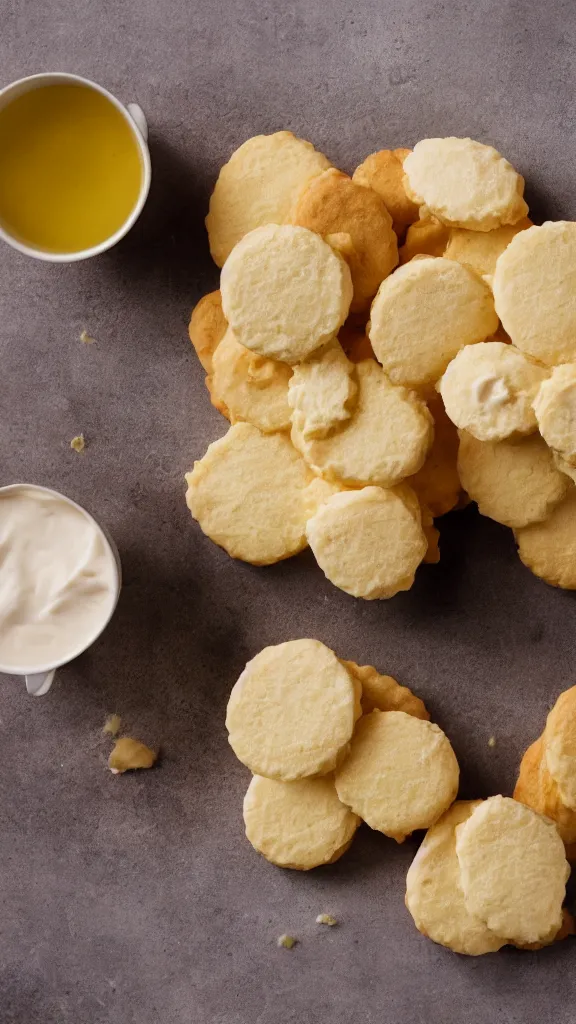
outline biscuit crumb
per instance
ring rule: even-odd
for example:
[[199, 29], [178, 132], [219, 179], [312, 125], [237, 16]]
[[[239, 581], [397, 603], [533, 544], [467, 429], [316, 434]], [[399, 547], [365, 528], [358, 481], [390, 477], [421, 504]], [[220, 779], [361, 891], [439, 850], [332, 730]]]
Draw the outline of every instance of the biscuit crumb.
[[157, 754], [141, 742], [129, 737], [121, 737], [116, 743], [108, 759], [108, 768], [115, 774], [123, 773], [128, 770], [143, 768], [151, 768], [157, 760]]
[[92, 344], [96, 343], [96, 339], [88, 334], [84, 328], [80, 335], [80, 341], [84, 344]]
[[496, 745], [496, 738], [493, 736], [491, 736], [488, 741], [488, 746], [493, 749]]
[[336, 918], [329, 914], [318, 914], [316, 918], [316, 923], [327, 926], [332, 927], [338, 924], [338, 922]]
[[297, 944], [298, 940], [294, 937], [287, 934], [283, 934], [277, 938], [277, 945], [282, 948], [291, 949]]
[[78, 453], [82, 453], [85, 448], [85, 442], [84, 435], [81, 433], [73, 438], [70, 443], [70, 448]]
[[112, 737], [116, 737], [120, 729], [121, 723], [121, 719], [119, 715], [115, 713], [107, 717], [107, 718], [103, 727], [102, 732], [111, 736]]

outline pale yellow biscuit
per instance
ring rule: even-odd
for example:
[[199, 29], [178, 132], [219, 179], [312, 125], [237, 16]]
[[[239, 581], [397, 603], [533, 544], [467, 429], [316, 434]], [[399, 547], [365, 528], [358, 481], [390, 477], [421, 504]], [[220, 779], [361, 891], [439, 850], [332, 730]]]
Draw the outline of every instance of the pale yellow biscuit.
[[466, 265], [481, 276], [493, 276], [495, 269], [496, 261], [509, 244], [513, 237], [521, 231], [533, 226], [529, 218], [525, 217], [514, 225], [505, 225], [486, 232], [461, 228], [455, 228], [451, 229], [449, 241], [444, 253], [446, 258], [455, 260]]
[[563, 803], [572, 811], [576, 811], [576, 687], [572, 687], [562, 693], [548, 716], [544, 735], [546, 748], [546, 763], [552, 777], [556, 783]]
[[552, 454], [538, 434], [517, 441], [481, 442], [462, 430], [460, 437], [458, 468], [462, 485], [472, 500], [476, 502], [482, 514], [512, 528], [520, 528], [546, 519], [565, 496], [570, 482], [555, 466]]
[[467, 138], [428, 138], [419, 142], [404, 162], [405, 186], [410, 197], [416, 202], [427, 207], [433, 215], [446, 224], [478, 231], [489, 231], [502, 225], [515, 224], [528, 214], [528, 207], [523, 198], [524, 180], [504, 158], [492, 147]]
[[576, 361], [576, 222], [559, 221], [533, 227], [518, 234], [497, 261], [492, 286], [497, 311], [503, 326], [518, 349], [549, 366]]
[[342, 252], [350, 268], [354, 292], [351, 307], [353, 311], [366, 310], [380, 283], [398, 263], [397, 237], [392, 227], [392, 218], [382, 199], [374, 190], [356, 182], [335, 168], [330, 168], [309, 181], [298, 198], [291, 217], [291, 222], [316, 232], [331, 242], [331, 236], [343, 233], [348, 236], [349, 241]]
[[434, 441], [423, 465], [417, 473], [408, 478], [407, 482], [414, 490], [421, 504], [426, 505], [434, 518], [443, 516], [457, 506], [460, 497], [461, 487], [457, 466], [459, 442], [457, 429], [447, 415], [441, 398], [437, 394], [429, 402], [429, 408], [434, 420]]
[[515, 536], [521, 560], [533, 573], [551, 585], [570, 590], [576, 590], [576, 488], [570, 486], [568, 492], [564, 498], [553, 510], [545, 521], [529, 525], [515, 531]]
[[406, 905], [419, 931], [434, 941], [449, 948], [458, 953], [474, 956], [496, 951], [506, 944], [506, 940], [492, 932], [481, 919], [468, 910], [460, 882], [460, 868], [456, 852], [456, 827], [468, 819], [482, 801], [456, 801], [428, 831], [409, 869], [407, 876]]
[[332, 338], [346, 319], [352, 296], [352, 284], [349, 269], [342, 257], [319, 236], [305, 228], [289, 225], [269, 225], [250, 232], [237, 244], [224, 265], [221, 276], [222, 308], [238, 342], [260, 355], [294, 364], [306, 358]]
[[447, 414], [455, 425], [482, 441], [499, 441], [516, 434], [529, 434], [538, 428], [532, 402], [549, 371], [533, 362], [512, 345], [497, 341], [487, 341], [462, 349], [448, 366], [438, 385]]
[[574, 466], [563, 458], [557, 452], [553, 452], [554, 464], [559, 471], [564, 474], [576, 484], [576, 466]]
[[421, 219], [416, 221], [408, 227], [404, 244], [399, 251], [399, 261], [402, 266], [421, 254], [436, 257], [442, 257], [444, 253], [450, 237], [450, 228], [443, 224], [436, 218], [428, 214]]
[[467, 909], [482, 920], [491, 931], [517, 943], [538, 942], [556, 934], [562, 925], [562, 908], [569, 871], [562, 842], [554, 823], [509, 797], [495, 796], [481, 803], [467, 820], [456, 828], [456, 850], [461, 872], [461, 882]]
[[534, 401], [534, 409], [540, 432], [547, 444], [559, 454], [561, 458], [576, 467], [576, 363], [556, 366], [548, 379], [543, 381]]
[[353, 181], [375, 190], [384, 202], [392, 218], [394, 229], [397, 235], [402, 235], [408, 226], [418, 220], [420, 207], [409, 198], [404, 187], [404, 161], [411, 151], [401, 148], [393, 150], [380, 150], [368, 156], [356, 169], [353, 174]]
[[430, 257], [411, 261], [383, 282], [372, 305], [368, 333], [376, 356], [393, 382], [418, 389], [428, 388], [441, 377], [449, 363], [463, 347], [482, 341], [497, 329], [498, 322], [490, 289], [479, 277], [467, 268], [451, 260]]
[[214, 353], [226, 331], [227, 323], [223, 313], [220, 290], [216, 290], [202, 297], [192, 311], [189, 327], [189, 336], [201, 364], [208, 374], [212, 374], [212, 362]]
[[348, 849], [361, 820], [339, 801], [332, 778], [307, 778], [289, 783], [254, 775], [244, 798], [243, 811], [246, 835], [252, 846], [270, 862], [280, 867], [306, 871], [321, 865], [335, 862]]
[[448, 739], [438, 726], [399, 711], [381, 712], [377, 710], [359, 719], [348, 756], [336, 771], [335, 780], [338, 797], [371, 827], [401, 842], [414, 830], [429, 828], [451, 804], [458, 790], [459, 770], [457, 761]]
[[249, 139], [235, 151], [221, 170], [211, 197], [206, 224], [212, 257], [218, 266], [222, 266], [233, 248], [250, 230], [271, 223], [282, 224], [288, 221], [292, 207], [302, 187], [313, 177], [331, 166], [327, 158], [315, 150], [312, 144], [297, 137], [287, 130], [267, 135], [259, 135]]
[[404, 484], [389, 491], [375, 486], [336, 494], [322, 505], [306, 525], [307, 539], [318, 563], [328, 579], [336, 586], [353, 596], [370, 600], [389, 598], [412, 586], [416, 570], [426, 554], [428, 543], [422, 528], [420, 516], [415, 512], [408, 495], [417, 502], [414, 493]]
[[400, 685], [393, 677], [380, 674], [373, 666], [359, 666], [355, 662], [344, 660], [344, 664], [361, 685], [361, 705], [363, 714], [368, 714], [374, 710], [387, 711], [402, 711], [415, 717], [425, 720], [429, 720], [430, 716], [422, 700], [415, 695], [408, 687]]
[[186, 499], [189, 509], [205, 534], [233, 557], [257, 565], [272, 564], [297, 553], [306, 547], [305, 526], [309, 511], [307, 489], [311, 475], [304, 461], [284, 434], [264, 434], [250, 424], [237, 422], [224, 437], [211, 444], [203, 458], [195, 463], [193, 471], [185, 475], [188, 485]]
[[296, 425], [299, 435], [305, 440], [324, 438], [351, 418], [357, 393], [357, 383], [353, 364], [347, 358], [338, 340], [334, 340], [307, 360], [296, 366], [288, 387], [288, 402], [292, 412], [292, 420]]
[[213, 356], [213, 370], [210, 387], [212, 402], [218, 408], [224, 407], [232, 423], [244, 421], [251, 423], [265, 433], [291, 429], [291, 411], [288, 401], [288, 389], [293, 370], [284, 363], [258, 356], [237, 342], [232, 332], [229, 328]]
[[433, 421], [425, 403], [407, 389], [393, 385], [375, 360], [366, 360], [356, 365], [358, 391], [352, 417], [326, 439], [308, 440], [302, 435], [297, 418], [293, 418], [292, 440], [314, 471], [330, 479], [354, 486], [375, 484], [383, 487], [392, 486], [415, 472], [422, 466], [433, 439]]
[[236, 755], [253, 773], [287, 782], [332, 771], [346, 753], [360, 709], [352, 676], [332, 651], [318, 640], [300, 639], [265, 648], [248, 663], [233, 688], [228, 703], [226, 721], [230, 743]]

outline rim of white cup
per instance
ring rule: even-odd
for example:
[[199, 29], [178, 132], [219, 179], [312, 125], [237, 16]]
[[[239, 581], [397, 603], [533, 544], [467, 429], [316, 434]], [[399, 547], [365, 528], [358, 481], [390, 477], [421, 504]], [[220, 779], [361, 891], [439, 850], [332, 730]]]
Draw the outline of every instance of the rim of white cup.
[[43, 492], [61, 499], [81, 512], [98, 530], [109, 553], [114, 567], [114, 576], [116, 587], [116, 595], [107, 616], [87, 641], [83, 641], [79, 647], [74, 649], [61, 660], [43, 665], [30, 667], [7, 667], [0, 664], [0, 673], [15, 676], [40, 675], [61, 668], [77, 658], [96, 642], [110, 622], [118, 604], [121, 590], [122, 578], [120, 558], [116, 545], [108, 531], [82, 506], [65, 495], [53, 489], [40, 485], [21, 482], [0, 486], [0, 495], [8, 491], [24, 487]]
[[68, 263], [83, 260], [99, 254], [111, 248], [129, 232], [142, 212], [149, 193], [151, 181], [151, 161], [147, 142], [127, 108], [109, 91], [97, 83], [82, 76], [66, 72], [46, 72], [23, 77], [0, 89], [0, 103], [10, 91], [29, 83], [38, 83], [37, 87], [41, 88], [40, 81], [45, 80], [47, 86], [49, 82], [66, 81], [75, 82], [91, 88], [107, 98], [122, 115], [128, 124], [138, 145], [143, 169], [142, 181], [139, 198], [129, 216], [120, 228], [110, 237], [97, 245], [90, 248], [69, 253], [53, 253], [27, 245], [6, 231], [0, 221], [0, 238], [12, 247], [23, 254], [52, 263]]

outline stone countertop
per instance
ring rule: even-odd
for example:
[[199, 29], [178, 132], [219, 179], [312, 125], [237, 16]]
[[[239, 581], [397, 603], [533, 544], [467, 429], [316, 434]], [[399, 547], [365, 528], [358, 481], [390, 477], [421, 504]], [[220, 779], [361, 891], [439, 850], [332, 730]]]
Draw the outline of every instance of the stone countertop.
[[[262, 570], [232, 561], [201, 534], [184, 506], [183, 473], [227, 425], [209, 403], [201, 370], [186, 336], [193, 302], [217, 283], [202, 224], [217, 169], [233, 148], [253, 134], [287, 127], [305, 136], [346, 171], [378, 147], [410, 146], [426, 135], [468, 135], [494, 144], [525, 174], [534, 217], [576, 217], [573, 76], [576, 12], [571, 2], [364, 0], [227, 1], [47, 0], [44, 4], [3, 0], [0, 45], [1, 84], [37, 70], [69, 70], [96, 79], [126, 101], [138, 100], [149, 118], [154, 177], [148, 207], [133, 233], [111, 253], [85, 263], [57, 267], [27, 259], [2, 245], [0, 264], [0, 484], [24, 479], [61, 489], [107, 523], [120, 548], [126, 582], [112, 625], [92, 650], [61, 673], [47, 698], [31, 699], [15, 679], [3, 679], [0, 699], [0, 865], [0, 1019], [7, 1024], [528, 1024], [573, 1024], [575, 947], [570, 941], [536, 954], [510, 950], [477, 959], [459, 957], [419, 936], [403, 905], [405, 875], [417, 844], [398, 845], [365, 827], [339, 864], [307, 874], [279, 871], [257, 856], [244, 839], [240, 807], [249, 776], [228, 748], [223, 722], [227, 694], [245, 661], [263, 646], [299, 636], [318, 636], [344, 656], [393, 674], [423, 697], [452, 740], [461, 764], [464, 796], [510, 793], [521, 753], [541, 730], [549, 705], [574, 679], [574, 597], [539, 583], [518, 561], [511, 532], [466, 510], [442, 521], [442, 564], [421, 569], [414, 590], [389, 602], [357, 602], [329, 585], [309, 554]], [[115, 777], [106, 770], [102, 723], [115, 710], [129, 733], [162, 746], [162, 764], [151, 772]], [[276, 937], [286, 931], [301, 939], [293, 951], [276, 948]], [[341, 924], [331, 930], [314, 924], [317, 913], [332, 912]], [[83, 456], [69, 450], [70, 438], [82, 431], [88, 443]], [[84, 328], [97, 344], [79, 342]]]

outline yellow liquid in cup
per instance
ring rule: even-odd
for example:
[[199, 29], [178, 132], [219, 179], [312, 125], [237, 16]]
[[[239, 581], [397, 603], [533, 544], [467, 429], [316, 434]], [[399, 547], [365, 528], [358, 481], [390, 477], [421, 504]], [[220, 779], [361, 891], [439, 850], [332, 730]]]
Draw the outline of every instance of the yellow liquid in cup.
[[6, 232], [22, 243], [45, 252], [74, 253], [93, 247], [109, 239], [126, 221], [138, 201], [143, 177], [143, 167], [138, 144], [124, 116], [104, 95], [89, 87], [73, 84], [55, 84], [36, 88], [16, 98], [0, 111], [0, 223]]

